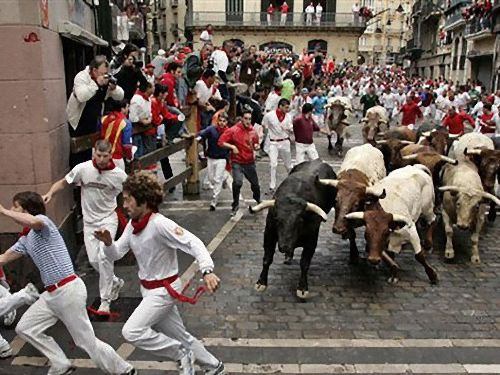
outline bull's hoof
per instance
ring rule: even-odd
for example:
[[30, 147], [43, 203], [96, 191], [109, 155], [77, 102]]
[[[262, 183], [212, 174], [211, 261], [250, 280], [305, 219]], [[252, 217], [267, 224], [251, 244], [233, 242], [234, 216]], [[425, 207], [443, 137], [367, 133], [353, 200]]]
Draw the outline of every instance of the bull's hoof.
[[445, 253], [445, 258], [449, 260], [454, 259], [454, 258], [455, 257], [454, 250], [446, 250]]
[[255, 285], [255, 289], [256, 291], [262, 293], [260, 292], [264, 292], [267, 288], [267, 285], [261, 284], [258, 282]]
[[297, 297], [300, 299], [307, 299], [309, 296], [309, 291], [305, 290], [299, 290], [299, 288], [296, 292]]
[[289, 256], [286, 256], [285, 259], [284, 264], [287, 265], [291, 265], [293, 262], [293, 257]]
[[333, 149], [333, 147], [330, 143], [328, 146], [328, 151], [334, 150]]
[[398, 283], [399, 282], [399, 278], [395, 276], [390, 276], [387, 280], [387, 281], [389, 284], [393, 284], [393, 285]]
[[490, 212], [489, 210], [487, 218], [489, 222], [494, 222], [496, 218], [496, 209], [491, 210], [490, 208]]
[[471, 263], [475, 264], [479, 264], [480, 263], [480, 259], [479, 255], [472, 255], [470, 259]]
[[438, 284], [438, 277], [435, 271], [429, 271], [428, 275], [431, 285], [435, 285]]

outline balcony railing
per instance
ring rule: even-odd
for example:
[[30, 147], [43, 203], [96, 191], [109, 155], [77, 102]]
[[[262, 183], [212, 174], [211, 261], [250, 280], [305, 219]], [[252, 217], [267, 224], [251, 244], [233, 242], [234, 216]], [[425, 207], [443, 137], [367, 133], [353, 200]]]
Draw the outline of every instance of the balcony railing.
[[475, 20], [474, 19], [472, 23], [467, 25], [465, 33], [465, 36], [469, 36], [473, 34], [479, 33], [483, 31], [490, 31], [491, 33], [491, 26], [488, 20], [483, 20], [483, 22], [479, 19]]
[[305, 13], [287, 13], [286, 20], [281, 21], [281, 12], [275, 12], [268, 20], [268, 14], [264, 12], [240, 12], [236, 13], [226, 12], [193, 12], [187, 16], [186, 24], [189, 28], [198, 26], [204, 27], [208, 24], [215, 26], [223, 26], [260, 27], [264, 26], [281, 28], [288, 27], [316, 27], [320, 28], [343, 27], [357, 27], [364, 28], [367, 22], [361, 17], [356, 17], [351, 13], [322, 13], [320, 21], [313, 14], [311, 18], [307, 17]]
[[452, 14], [447, 17], [445, 23], [445, 27], [451, 26], [459, 21], [461, 21], [465, 22], [461, 13], [462, 12], [457, 12]]
[[445, 4], [446, 9], [450, 9], [455, 7], [459, 5], [464, 6], [465, 6], [471, 3], [471, 0], [447, 0]]

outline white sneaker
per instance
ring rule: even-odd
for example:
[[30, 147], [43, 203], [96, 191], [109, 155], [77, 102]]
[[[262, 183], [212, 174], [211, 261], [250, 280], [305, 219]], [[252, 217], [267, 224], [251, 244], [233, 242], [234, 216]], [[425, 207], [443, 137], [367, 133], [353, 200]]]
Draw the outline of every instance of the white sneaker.
[[110, 301], [104, 300], [102, 300], [98, 310], [98, 312], [106, 314], [109, 314], [110, 312]]
[[[7, 344], [7, 345], [1, 348], [0, 349], [0, 359], [3, 359], [11, 357], [13, 354], [12, 348], [11, 348], [9, 344]], [[194, 372], [193, 373], [194, 375]]]
[[70, 366], [70, 367], [66, 369], [61, 371], [59, 370], [55, 370], [51, 367], [48, 372], [47, 375], [69, 375], [76, 371], [76, 367], [72, 366]]
[[205, 370], [205, 375], [223, 375], [225, 374], [225, 370], [224, 365], [221, 361], [220, 360], [218, 366], [214, 369], [209, 370]]
[[185, 356], [181, 358], [181, 359], [178, 363], [179, 375], [195, 375], [194, 358], [194, 354], [190, 349]]
[[8, 327], [9, 326], [11, 326], [14, 322], [16, 318], [16, 310], [14, 310], [8, 313], [3, 316], [4, 321], [4, 325]]
[[25, 302], [28, 304], [33, 304], [40, 296], [38, 289], [31, 283], [28, 283], [22, 290], [25, 292], [28, 297], [27, 301]]
[[124, 285], [124, 280], [118, 277], [116, 282], [113, 282], [113, 286], [111, 292], [110, 300], [113, 301], [117, 300], [119, 298], [119, 294], [121, 290]]

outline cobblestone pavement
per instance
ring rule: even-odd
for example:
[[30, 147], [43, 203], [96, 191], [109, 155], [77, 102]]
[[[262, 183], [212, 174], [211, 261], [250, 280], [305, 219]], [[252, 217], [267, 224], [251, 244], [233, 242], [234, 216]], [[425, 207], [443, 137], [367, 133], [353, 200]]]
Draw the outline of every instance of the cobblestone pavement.
[[[230, 219], [230, 190], [223, 190], [220, 207], [214, 212], [208, 212], [209, 192], [203, 190], [200, 196], [189, 200], [183, 199], [180, 187], [166, 198], [164, 213], [199, 236], [217, 250], [213, 254], [217, 274], [222, 278], [222, 287], [217, 294], [204, 296], [196, 306], [182, 305], [181, 310], [187, 329], [198, 337], [204, 338], [210, 350], [227, 363], [230, 374], [299, 374], [367, 373], [422, 374], [500, 373], [498, 354], [500, 347], [500, 283], [499, 224], [487, 224], [480, 240], [481, 265], [473, 265], [468, 261], [467, 238], [457, 237], [456, 242], [460, 249], [456, 263], [450, 264], [444, 262], [442, 227], [435, 237], [435, 249], [428, 259], [439, 274], [440, 284], [431, 287], [421, 266], [415, 261], [411, 249], [404, 250], [397, 259], [402, 269], [400, 282], [394, 286], [387, 283], [388, 270], [384, 267], [372, 268], [363, 259], [357, 267], [348, 264], [349, 244], [331, 232], [333, 216], [321, 227], [319, 242], [309, 273], [310, 298], [304, 303], [294, 296], [299, 274], [300, 249], [296, 251], [294, 264], [283, 265], [284, 256], [277, 252], [269, 273], [269, 288], [263, 293], [255, 292], [254, 285], [261, 270], [263, 251], [262, 247], [266, 213], [249, 214], [244, 204], [236, 219]], [[123, 323], [140, 300], [134, 265], [117, 266], [117, 273], [127, 281], [121, 299], [112, 307], [120, 313], [120, 318], [113, 322], [93, 322], [99, 337], [110, 343], [147, 375], [174, 374], [172, 362], [160, 362], [148, 353], [128, 347], [120, 334]], [[45, 362], [33, 348], [16, 338], [20, 356], [0, 363], [0, 374], [38, 375], [46, 373]], [[50, 331], [71, 358], [79, 359], [76, 375], [95, 374], [87, 355], [75, 347], [67, 333], [59, 324]], [[262, 192], [268, 191], [269, 167], [267, 158], [257, 162]], [[316, 141], [320, 155], [337, 169], [341, 160], [326, 153], [326, 138], [318, 137]], [[85, 276], [91, 302], [96, 298], [97, 286], [96, 274], [90, 273]], [[348, 148], [360, 143], [359, 126], [353, 128], [354, 136], [345, 143]], [[172, 158], [173, 170], [182, 168], [182, 155]], [[190, 257], [180, 256], [181, 270], [187, 269], [191, 261]], [[229, 223], [233, 227], [225, 237], [216, 234]], [[363, 230], [358, 230], [358, 247], [364, 249]], [[242, 194], [246, 199], [252, 196], [246, 181]], [[14, 338], [13, 330], [1, 331], [9, 341]], [[284, 178], [285, 168], [279, 167], [280, 178]]]

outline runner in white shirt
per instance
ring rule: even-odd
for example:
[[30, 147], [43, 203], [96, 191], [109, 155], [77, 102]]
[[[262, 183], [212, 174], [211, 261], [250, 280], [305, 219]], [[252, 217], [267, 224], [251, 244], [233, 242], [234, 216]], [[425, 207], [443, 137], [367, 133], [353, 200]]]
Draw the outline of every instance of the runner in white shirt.
[[392, 93], [390, 88], [391, 87], [387, 86], [384, 93], [381, 98], [381, 102], [384, 107], [387, 111], [389, 119], [389, 121], [391, 121], [393, 117], [395, 108], [397, 108], [398, 104], [396, 96]]
[[262, 121], [262, 125], [267, 128], [270, 141], [269, 146], [270, 170], [271, 177], [270, 180], [270, 194], [274, 193], [276, 186], [276, 175], [278, 163], [278, 158], [280, 154], [284, 161], [285, 167], [288, 173], [292, 169], [290, 143], [290, 135], [293, 131], [293, 125], [291, 117], [289, 114], [290, 102], [286, 99], [281, 99], [278, 105], [278, 109], [270, 112], [265, 115]]
[[132, 220], [127, 225], [120, 239], [115, 242], [107, 229], [96, 230], [95, 236], [105, 243], [104, 255], [112, 262], [121, 259], [130, 249], [134, 253], [138, 266], [138, 275], [141, 285], [141, 292], [143, 299], [122, 328], [122, 336], [134, 346], [164, 358], [171, 358], [177, 361], [181, 375], [195, 375], [194, 360], [198, 363], [206, 375], [224, 375], [224, 365], [207, 350], [200, 341], [186, 331], [177, 307], [178, 302], [196, 303], [198, 292], [193, 298], [183, 295], [178, 266], [177, 253], [178, 249], [194, 257], [203, 276], [205, 291], [215, 292], [221, 280], [213, 273], [214, 264], [203, 242], [191, 233], [159, 213], [158, 208], [163, 200], [163, 189], [153, 174], [145, 171], [141, 171], [129, 177], [124, 184], [124, 206]]
[[118, 227], [118, 218], [116, 212], [117, 205], [116, 198], [122, 191], [122, 185], [128, 175], [119, 168], [115, 167], [111, 154], [112, 146], [107, 140], [98, 140], [95, 145], [93, 160], [79, 164], [62, 179], [53, 184], [49, 191], [43, 197], [45, 203], [49, 203], [54, 194], [64, 189], [69, 185], [73, 184], [81, 187], [81, 202], [84, 226], [84, 241], [90, 264], [99, 274], [99, 286], [101, 302], [98, 313], [105, 315], [110, 314], [110, 302], [118, 299], [120, 290], [124, 284], [123, 280], [115, 276], [113, 263], [103, 256], [102, 244], [94, 237], [94, 230], [105, 227], [114, 237]]
[[281, 99], [281, 95], [280, 93], [281, 87], [277, 86], [275, 86], [273, 90], [269, 93], [264, 105], [265, 109], [266, 114], [267, 113], [271, 111], [275, 111], [278, 107], [278, 103], [279, 103]]

